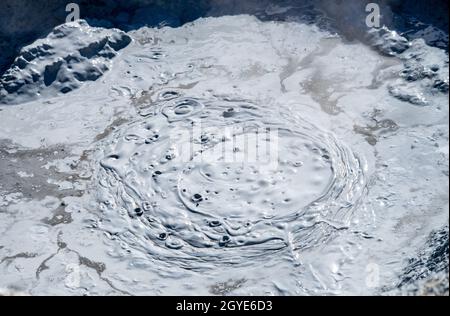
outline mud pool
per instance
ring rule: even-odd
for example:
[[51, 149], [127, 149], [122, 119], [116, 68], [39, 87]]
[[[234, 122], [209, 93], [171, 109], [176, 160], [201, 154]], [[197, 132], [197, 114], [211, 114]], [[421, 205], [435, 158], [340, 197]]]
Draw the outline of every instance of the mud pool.
[[[31, 294], [96, 295], [302, 295], [395, 294], [410, 280], [421, 279], [413, 272], [425, 267], [429, 253], [446, 246], [448, 270], [448, 52], [428, 45], [422, 38], [407, 40], [389, 29], [374, 42], [350, 41], [343, 36], [312, 23], [262, 21], [251, 15], [205, 17], [179, 27], [141, 28], [125, 32], [91, 27], [83, 21], [57, 27], [48, 38], [24, 48], [16, 63], [27, 61], [4, 76], [0, 113], [0, 288]], [[428, 269], [440, 279], [444, 267]], [[90, 34], [88, 42], [83, 41], [83, 33]], [[387, 53], [396, 44], [396, 54]], [[71, 37], [79, 38], [72, 46]]]

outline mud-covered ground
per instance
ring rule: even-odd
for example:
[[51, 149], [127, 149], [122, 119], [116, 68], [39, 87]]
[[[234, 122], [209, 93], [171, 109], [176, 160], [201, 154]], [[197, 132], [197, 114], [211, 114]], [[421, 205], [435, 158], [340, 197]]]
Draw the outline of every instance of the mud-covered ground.
[[282, 5], [250, 6], [229, 13], [255, 13], [251, 15], [224, 15], [223, 6], [210, 7], [210, 16], [185, 24], [155, 27], [138, 25], [120, 29], [99, 27], [102, 23], [79, 21], [56, 27], [48, 35], [23, 48], [0, 78], [0, 284], [3, 294], [58, 295], [448, 295], [448, 52], [442, 45], [449, 37], [424, 15], [415, 33], [401, 29], [413, 23], [409, 13], [390, 12], [394, 23], [386, 28], [358, 31], [355, 25], [343, 28], [324, 7], [286, 3]]

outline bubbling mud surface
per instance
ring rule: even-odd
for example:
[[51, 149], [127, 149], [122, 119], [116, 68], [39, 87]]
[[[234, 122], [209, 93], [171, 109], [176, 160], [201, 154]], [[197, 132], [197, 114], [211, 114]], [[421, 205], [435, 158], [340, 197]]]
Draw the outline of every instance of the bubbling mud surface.
[[291, 119], [283, 107], [270, 108], [263, 105], [219, 99], [202, 99], [183, 95], [180, 91], [160, 92], [159, 101], [152, 105], [152, 115], [148, 115], [139, 122], [127, 126], [116, 133], [105, 152], [97, 178], [100, 191], [99, 198], [105, 219], [104, 230], [116, 230], [119, 221], [127, 232], [119, 237], [126, 243], [152, 257], [163, 260], [168, 258], [185, 268], [196, 269], [218, 266], [225, 264], [239, 265], [254, 264], [256, 259], [262, 257], [276, 260], [275, 253], [289, 249], [297, 250], [314, 247], [333, 235], [334, 231], [345, 228], [352, 216], [353, 211], [363, 198], [367, 180], [364, 173], [365, 163], [345, 145], [326, 132], [300, 118]]

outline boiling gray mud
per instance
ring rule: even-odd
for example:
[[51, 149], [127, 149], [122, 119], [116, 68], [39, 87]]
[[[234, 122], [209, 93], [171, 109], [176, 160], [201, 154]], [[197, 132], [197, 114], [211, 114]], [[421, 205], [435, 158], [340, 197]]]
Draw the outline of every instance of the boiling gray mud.
[[[448, 55], [419, 41], [404, 44], [405, 54], [381, 54], [395, 44], [380, 37], [375, 48], [348, 41], [307, 24], [262, 22], [249, 16], [202, 19], [179, 28], [144, 28], [126, 34], [134, 40], [110, 60], [110, 70], [96, 81], [83, 83], [78, 90], [25, 104], [1, 108], [0, 138], [11, 139], [12, 146], [34, 148], [66, 145], [65, 157], [57, 156], [48, 164], [61, 172], [82, 174], [79, 193], [59, 196], [49, 185], [28, 199], [9, 191], [0, 204], [0, 272], [0, 286], [31, 293], [90, 295], [113, 294], [213, 294], [272, 295], [315, 294], [380, 294], [385, 286], [398, 284], [410, 256], [415, 256], [431, 231], [448, 222], [448, 96], [444, 89], [433, 89], [438, 80], [448, 85]], [[8, 182], [33, 173], [32, 184], [44, 177], [62, 187], [78, 186], [56, 175], [51, 167], [48, 172], [35, 172], [15, 162], [20, 174], [8, 173]], [[58, 220], [62, 209], [71, 221]], [[48, 94], [57, 92], [49, 85]]]
[[[163, 30], [152, 35], [144, 29], [133, 34], [154, 62], [149, 66], [142, 52], [127, 57], [137, 85], [130, 94], [138, 115], [99, 145], [95, 178], [96, 206], [100, 219], [97, 227], [109, 237], [110, 256], [129, 265], [131, 270], [157, 274], [156, 282], [167, 287], [166, 293], [184, 293], [188, 289], [201, 293], [217, 293], [218, 284], [228, 284], [230, 289], [224, 293], [309, 294], [377, 293], [378, 289], [367, 280], [373, 263], [382, 269], [384, 283], [390, 279], [386, 270], [396, 262], [395, 256], [383, 255], [384, 240], [395, 234], [381, 217], [404, 215], [389, 215], [385, 196], [390, 192], [402, 200], [411, 195], [402, 189], [392, 190], [395, 183], [404, 181], [405, 174], [401, 171], [395, 180], [381, 171], [391, 157], [402, 157], [396, 149], [398, 128], [374, 128], [369, 142], [366, 134], [359, 142], [352, 130], [358, 113], [370, 118], [367, 126], [384, 122], [405, 127], [422, 119], [402, 120], [398, 115], [415, 104], [398, 99], [401, 103], [394, 102], [389, 87], [403, 87], [404, 81], [395, 73], [403, 71], [402, 58], [426, 65], [437, 62], [419, 49], [407, 53], [417, 57], [388, 58], [362, 46], [344, 44], [340, 38], [308, 28], [284, 29], [285, 24], [253, 24], [236, 16], [226, 27], [217, 20], [195, 23], [180, 31]], [[438, 74], [415, 81], [414, 88], [407, 93], [412, 98], [427, 98], [423, 107], [444, 105], [443, 96], [426, 88], [448, 71], [441, 59]], [[390, 51], [390, 45], [398, 45], [389, 39], [376, 41], [380, 51]], [[155, 72], [150, 90], [139, 79], [151, 77], [145, 71]], [[435, 120], [434, 110], [429, 110], [422, 120]], [[247, 34], [237, 30], [241, 22], [251, 29]], [[146, 68], [134, 68], [134, 58]], [[228, 48], [221, 43], [222, 39], [234, 43]], [[393, 139], [392, 147], [387, 148], [385, 139]], [[174, 290], [174, 283], [184, 284], [182, 289]], [[255, 57], [245, 58], [247, 51], [253, 51]], [[394, 168], [402, 169], [401, 158]], [[383, 176], [390, 179], [384, 187]], [[400, 110], [397, 114], [391, 112], [393, 107]]]
[[110, 233], [125, 230], [118, 237], [132, 247], [160, 260], [170, 259], [171, 263], [193, 270], [224, 265], [256, 265], [263, 260], [278, 260], [277, 252], [296, 251], [314, 247], [332, 237], [335, 231], [347, 228], [355, 208], [362, 201], [367, 181], [364, 161], [330, 134], [301, 119], [289, 119], [289, 112], [282, 106], [265, 106], [243, 101], [234, 102], [217, 99], [186, 98], [178, 92], [170, 92], [171, 100], [166, 100], [169, 92], [162, 92], [152, 106], [154, 113], [114, 134], [108, 145], [97, 176], [103, 220], [102, 229]]

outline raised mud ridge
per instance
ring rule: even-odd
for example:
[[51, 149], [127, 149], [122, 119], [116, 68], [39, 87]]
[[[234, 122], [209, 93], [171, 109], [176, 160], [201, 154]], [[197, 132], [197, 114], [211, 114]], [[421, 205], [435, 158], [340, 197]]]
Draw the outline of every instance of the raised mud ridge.
[[80, 87], [83, 82], [96, 80], [111, 68], [111, 61], [117, 53], [131, 42], [131, 38], [120, 30], [90, 27], [84, 20], [57, 26], [46, 38], [38, 40], [32, 44], [22, 49], [12, 65], [0, 78], [0, 103], [13, 104], [26, 102], [50, 95], [64, 94]]

